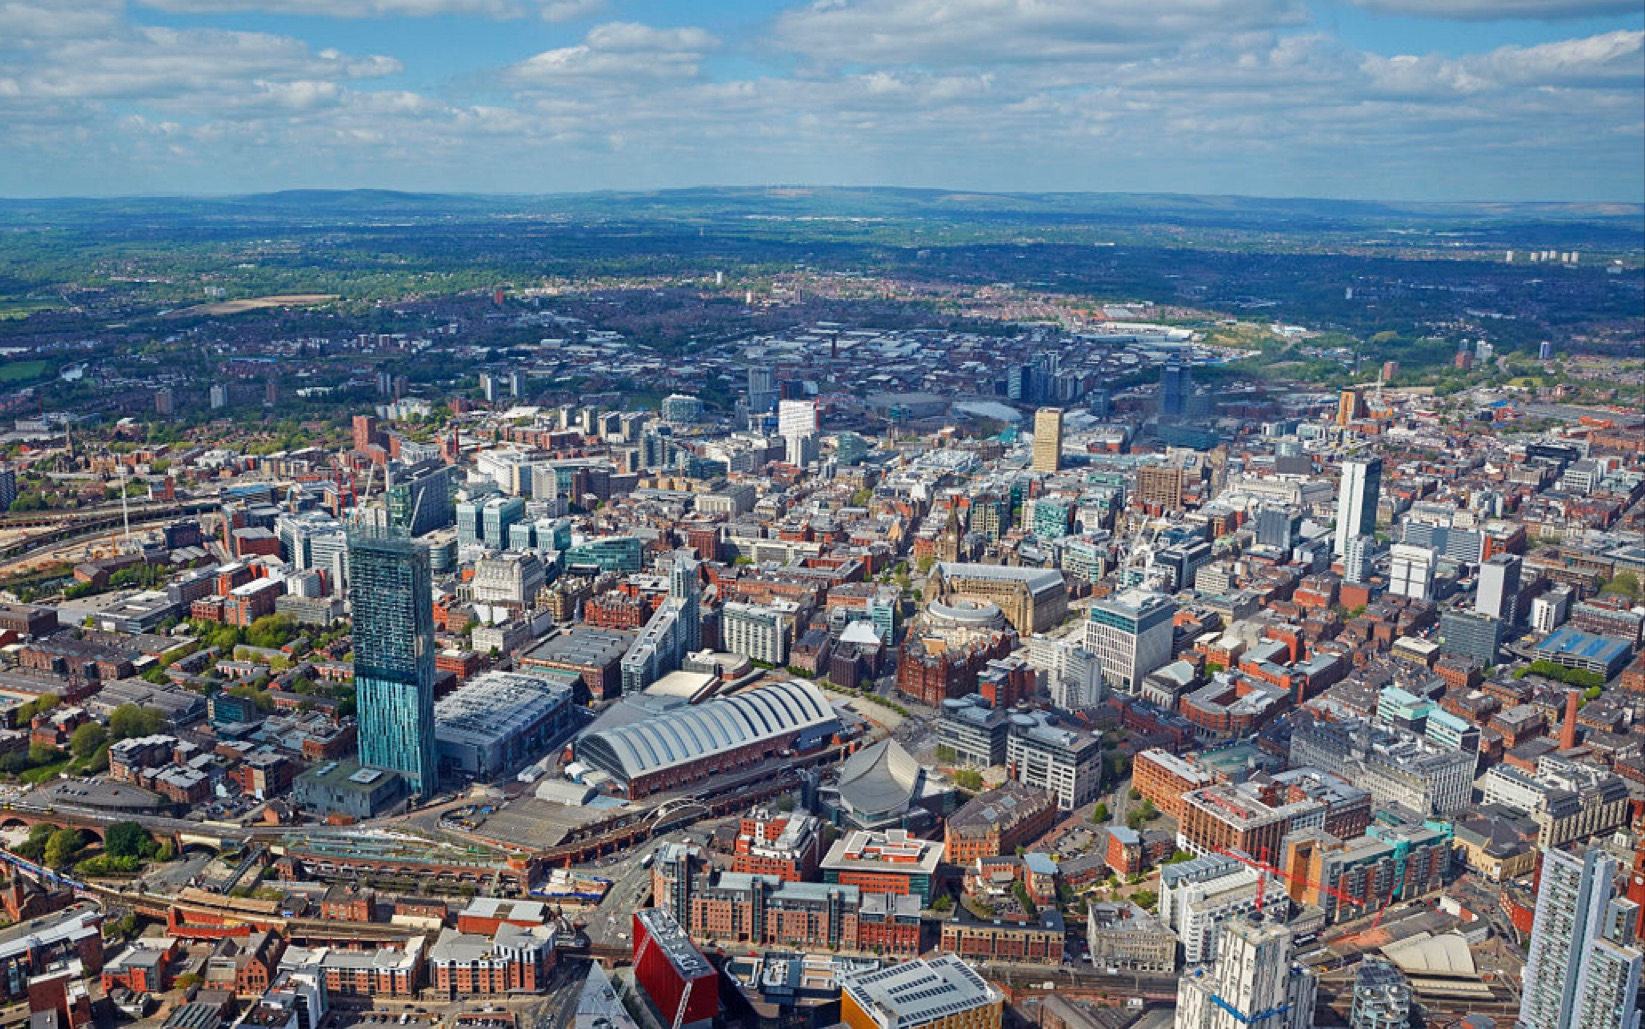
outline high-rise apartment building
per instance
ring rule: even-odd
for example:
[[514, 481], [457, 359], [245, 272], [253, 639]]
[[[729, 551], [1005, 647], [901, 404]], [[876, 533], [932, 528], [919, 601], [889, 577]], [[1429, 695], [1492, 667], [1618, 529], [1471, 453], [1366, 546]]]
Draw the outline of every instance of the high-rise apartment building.
[[1195, 970], [1179, 982], [1175, 1029], [1311, 1029], [1318, 984], [1314, 973], [1292, 964], [1292, 933], [1286, 926], [1254, 917], [1229, 922], [1221, 931], [1215, 961], [1209, 969]]
[[1166, 596], [1138, 589], [1130, 589], [1103, 599], [1092, 605], [1085, 629], [1085, 648], [1097, 656], [1104, 679], [1112, 689], [1131, 693], [1139, 691], [1144, 677], [1170, 662], [1173, 653], [1175, 602]]
[[353, 650], [359, 726], [359, 754], [362, 765], [396, 771], [405, 777], [412, 794], [427, 798], [437, 790], [433, 685], [435, 676], [431, 573], [427, 548], [394, 531], [371, 527], [362, 522], [351, 528], [348, 539], [349, 595], [353, 624]]
[[1579, 855], [1545, 848], [1527, 963], [1524, 971], [1517, 1029], [1636, 1029], [1639, 1024], [1639, 991], [1642, 955], [1634, 939], [1640, 906], [1622, 896], [1627, 880], [1617, 859], [1595, 844]]
[[1334, 554], [1339, 557], [1345, 554], [1349, 540], [1355, 536], [1374, 535], [1383, 467], [1380, 458], [1348, 459], [1343, 465], [1337, 507]]
[[1060, 408], [1041, 408], [1035, 412], [1032, 469], [1037, 472], [1055, 472], [1061, 469], [1061, 458], [1064, 411]]

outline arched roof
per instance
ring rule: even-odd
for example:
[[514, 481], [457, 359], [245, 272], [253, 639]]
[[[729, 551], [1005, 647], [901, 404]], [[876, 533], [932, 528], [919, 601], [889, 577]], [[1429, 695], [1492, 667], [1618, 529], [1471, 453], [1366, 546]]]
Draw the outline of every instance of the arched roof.
[[803, 729], [823, 726], [836, 718], [825, 696], [812, 683], [793, 680], [763, 686], [735, 696], [714, 700], [625, 725], [587, 733], [575, 743], [577, 757], [626, 780], [694, 762], [701, 758]]

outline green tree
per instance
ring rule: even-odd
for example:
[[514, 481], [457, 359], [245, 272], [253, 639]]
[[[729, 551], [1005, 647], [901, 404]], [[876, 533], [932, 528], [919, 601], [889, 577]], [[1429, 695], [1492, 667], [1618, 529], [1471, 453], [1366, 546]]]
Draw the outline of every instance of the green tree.
[[158, 709], [129, 704], [121, 704], [111, 713], [109, 721], [109, 734], [115, 740], [146, 736], [158, 733], [164, 724], [164, 713]]
[[15, 848], [17, 853], [26, 858], [33, 861], [39, 861], [43, 858], [46, 846], [53, 834], [58, 831], [59, 827], [48, 823], [43, 823], [33, 826], [30, 831], [29, 837]]
[[1633, 600], [1641, 600], [1642, 592], [1641, 582], [1637, 573], [1630, 571], [1623, 571], [1616, 574], [1603, 588], [1602, 592], [1623, 596]]
[[70, 740], [70, 752], [77, 758], [88, 761], [107, 740], [107, 730], [98, 722], [88, 722], [77, 727]]
[[974, 792], [982, 789], [983, 781], [980, 771], [973, 769], [959, 769], [954, 772], [954, 780], [961, 788]]
[[84, 846], [83, 838], [78, 830], [70, 828], [63, 828], [53, 833], [44, 847], [43, 859], [46, 864], [56, 868], [65, 868], [71, 865]]
[[144, 858], [153, 856], [158, 851], [158, 845], [151, 833], [139, 823], [129, 821], [116, 823], [109, 826], [105, 834], [104, 851], [111, 857], [135, 857]]
[[1106, 824], [1110, 815], [1110, 811], [1106, 803], [1100, 802], [1094, 807], [1091, 817], [1092, 823], [1099, 825]]

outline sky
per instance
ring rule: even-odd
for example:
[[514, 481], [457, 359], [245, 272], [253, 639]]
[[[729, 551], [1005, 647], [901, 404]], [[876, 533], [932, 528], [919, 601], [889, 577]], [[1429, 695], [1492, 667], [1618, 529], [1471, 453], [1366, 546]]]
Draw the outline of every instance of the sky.
[[1645, 6], [1638, 0], [472, 0], [0, 0], [0, 196], [248, 193], [291, 188], [379, 188], [423, 191], [533, 193], [726, 185], [888, 185], [983, 191], [1161, 192], [1382, 199], [1645, 202]]

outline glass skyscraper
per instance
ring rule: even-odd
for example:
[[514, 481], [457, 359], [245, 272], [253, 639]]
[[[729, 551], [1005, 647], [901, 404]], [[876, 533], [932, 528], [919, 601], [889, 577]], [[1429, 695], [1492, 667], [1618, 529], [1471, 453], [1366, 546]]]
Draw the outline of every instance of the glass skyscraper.
[[434, 634], [430, 563], [427, 548], [405, 537], [404, 533], [361, 524], [351, 527], [348, 543], [355, 679], [359, 726], [359, 758], [363, 765], [396, 771], [406, 778], [412, 794], [426, 799], [438, 789], [434, 729]]

